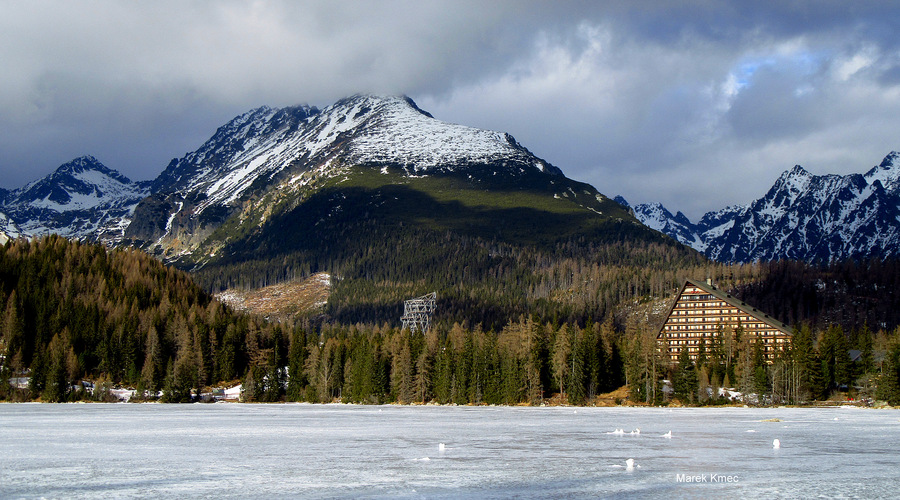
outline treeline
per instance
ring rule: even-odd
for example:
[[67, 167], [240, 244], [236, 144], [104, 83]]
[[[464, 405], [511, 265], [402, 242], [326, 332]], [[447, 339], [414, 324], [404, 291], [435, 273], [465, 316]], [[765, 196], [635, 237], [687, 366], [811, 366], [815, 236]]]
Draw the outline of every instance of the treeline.
[[[700, 343], [696, 359], [692, 360], [686, 348], [681, 351], [677, 362], [672, 366], [662, 354], [668, 346], [658, 346], [654, 332], [640, 331], [640, 327], [630, 326], [631, 335], [627, 335], [626, 364], [630, 392], [635, 399], [649, 403], [662, 403], [674, 397], [687, 404], [721, 404], [729, 401], [729, 397], [721, 392], [726, 388], [737, 389], [744, 403], [763, 404], [800, 404], [816, 400], [824, 400], [836, 395], [845, 398], [851, 395], [868, 400], [881, 399], [895, 405], [900, 404], [900, 327], [890, 335], [882, 331], [875, 333], [865, 327], [846, 333], [841, 326], [832, 325], [822, 329], [814, 329], [807, 324], [793, 328], [792, 339], [767, 362], [762, 343], [741, 328], [720, 328], [712, 339]], [[670, 380], [670, 385], [663, 384], [663, 380]]]
[[448, 328], [435, 328], [423, 335], [385, 326], [356, 326], [330, 328], [320, 334], [308, 334], [301, 328], [296, 329], [286, 350], [275, 349], [252, 365], [244, 381], [242, 398], [246, 401], [286, 401], [378, 403], [505, 404], [538, 404], [554, 393], [562, 393], [570, 404], [584, 404], [599, 394], [616, 389], [624, 383], [619, 343], [611, 324], [593, 324], [586, 328], [564, 325], [557, 327], [527, 318], [510, 323], [499, 332], [467, 329], [456, 323]]
[[435, 321], [451, 324], [455, 322], [497, 330], [522, 315], [532, 315], [557, 324], [586, 325], [588, 321], [603, 322], [611, 317], [620, 330], [637, 303], [671, 298], [686, 279], [712, 279], [717, 286], [787, 324], [811, 323], [816, 329], [838, 324], [848, 332], [866, 327], [892, 332], [900, 323], [900, 259], [881, 259], [813, 264], [790, 261], [728, 265], [707, 261], [698, 254], [672, 242], [627, 237], [618, 242], [577, 236], [548, 246], [516, 244], [419, 227], [385, 226], [376, 221], [354, 221], [340, 231], [324, 231], [318, 238], [310, 228], [288, 227], [276, 234], [301, 234], [289, 242], [261, 234], [254, 237], [230, 258], [202, 269], [194, 275], [206, 289], [253, 288], [327, 271], [333, 277], [331, 295], [325, 310], [325, 321], [342, 324], [388, 322], [401, 315], [403, 300], [437, 290], [440, 300]]

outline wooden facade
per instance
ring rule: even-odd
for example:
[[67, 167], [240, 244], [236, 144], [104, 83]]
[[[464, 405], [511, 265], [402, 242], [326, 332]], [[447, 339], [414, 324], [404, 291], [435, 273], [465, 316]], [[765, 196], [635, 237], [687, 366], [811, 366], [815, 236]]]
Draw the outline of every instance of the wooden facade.
[[683, 286], [657, 336], [660, 348], [672, 362], [676, 362], [683, 349], [687, 349], [691, 359], [695, 360], [702, 338], [708, 353], [718, 335], [731, 335], [740, 328], [742, 335], [748, 336], [751, 341], [761, 341], [764, 354], [768, 362], [772, 361], [785, 343], [790, 342], [791, 332], [786, 325], [732, 296], [719, 290], [711, 284], [688, 279]]

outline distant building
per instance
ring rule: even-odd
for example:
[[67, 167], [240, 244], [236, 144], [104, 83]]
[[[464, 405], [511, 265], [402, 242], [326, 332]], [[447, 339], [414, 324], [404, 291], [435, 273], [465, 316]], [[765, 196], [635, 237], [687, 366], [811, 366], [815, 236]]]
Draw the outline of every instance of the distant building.
[[683, 349], [687, 349], [691, 359], [696, 359], [701, 339], [705, 344], [708, 354], [719, 334], [726, 335], [740, 328], [743, 335], [762, 342], [763, 352], [768, 362], [773, 360], [784, 344], [790, 342], [791, 332], [787, 326], [755, 308], [716, 288], [709, 282], [705, 283], [687, 279], [658, 333], [657, 339], [661, 347], [672, 362], [677, 360]]

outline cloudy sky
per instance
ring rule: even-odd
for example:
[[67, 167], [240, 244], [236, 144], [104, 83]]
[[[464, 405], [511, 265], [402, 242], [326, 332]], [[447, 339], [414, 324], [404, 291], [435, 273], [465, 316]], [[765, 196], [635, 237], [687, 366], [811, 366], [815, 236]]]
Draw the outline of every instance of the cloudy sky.
[[261, 105], [282, 106], [305, 103], [322, 108], [343, 97], [359, 92], [406, 94], [440, 120], [512, 133], [518, 141], [577, 180], [589, 182], [608, 195], [622, 194], [633, 203], [658, 201], [693, 218], [732, 203], [745, 203], [762, 195], [781, 172], [799, 163], [815, 174], [864, 172], [900, 144], [900, 6], [886, 2], [828, 1], [739, 2], [709, 1], [536, 2], [491, 0], [382, 2], [192, 1], [0, 1], [0, 188], [15, 188], [43, 176], [74, 157], [89, 154], [137, 181], [156, 177], [169, 161], [197, 148], [231, 117]]

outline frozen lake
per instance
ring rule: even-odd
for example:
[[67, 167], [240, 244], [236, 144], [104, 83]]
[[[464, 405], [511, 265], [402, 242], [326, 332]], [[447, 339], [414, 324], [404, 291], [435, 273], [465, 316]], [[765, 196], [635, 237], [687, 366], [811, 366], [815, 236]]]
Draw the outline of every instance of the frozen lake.
[[[638, 496], [664, 498], [727, 496], [740, 498], [825, 497], [897, 498], [900, 491], [900, 411], [845, 408], [805, 409], [746, 409], [427, 407], [321, 405], [294, 404], [280, 405], [203, 404], [185, 405], [128, 404], [0, 404], [0, 498], [252, 497], [355, 498], [582, 498]], [[634, 459], [634, 470], [625, 467], [628, 458]], [[773, 449], [773, 439], [780, 439], [781, 448]]]

